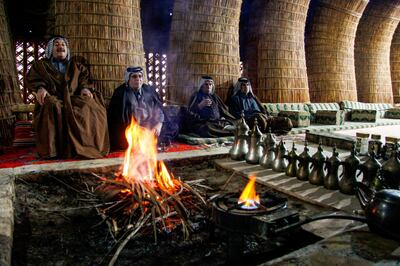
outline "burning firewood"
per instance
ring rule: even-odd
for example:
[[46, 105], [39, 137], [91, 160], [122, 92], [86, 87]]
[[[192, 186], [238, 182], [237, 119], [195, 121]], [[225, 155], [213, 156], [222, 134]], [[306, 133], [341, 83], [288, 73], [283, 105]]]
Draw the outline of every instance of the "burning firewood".
[[129, 240], [142, 233], [147, 233], [152, 230], [156, 242], [158, 233], [170, 232], [180, 226], [184, 238], [187, 239], [192, 229], [190, 219], [196, 212], [204, 212], [206, 208], [206, 202], [203, 197], [201, 191], [194, 187], [196, 183], [192, 186], [174, 177], [167, 169], [163, 161], [157, 161], [157, 140], [152, 132], [139, 126], [132, 118], [132, 123], [126, 130], [125, 134], [129, 145], [125, 155], [124, 163], [120, 172], [112, 179], [101, 177], [101, 183], [94, 192], [107, 204], [98, 207], [98, 211], [107, 222], [112, 233], [119, 245], [109, 265], [113, 265], [121, 251]]

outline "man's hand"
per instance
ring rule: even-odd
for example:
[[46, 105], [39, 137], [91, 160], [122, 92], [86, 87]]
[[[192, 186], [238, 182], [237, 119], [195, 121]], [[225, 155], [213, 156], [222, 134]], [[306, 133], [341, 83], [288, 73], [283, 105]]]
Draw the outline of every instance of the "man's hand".
[[41, 105], [45, 104], [44, 103], [45, 98], [48, 93], [47, 90], [41, 87], [37, 92], [36, 95], [37, 102]]
[[91, 98], [93, 98], [93, 94], [89, 91], [91, 90], [84, 88], [86, 89], [82, 89], [81, 92], [81, 96], [87, 96]]
[[203, 107], [211, 106], [212, 104], [212, 100], [208, 98], [203, 99], [198, 105], [198, 108], [201, 109], [205, 108]]
[[154, 131], [157, 136], [159, 136], [161, 132], [162, 127], [162, 123], [159, 123], [154, 127]]

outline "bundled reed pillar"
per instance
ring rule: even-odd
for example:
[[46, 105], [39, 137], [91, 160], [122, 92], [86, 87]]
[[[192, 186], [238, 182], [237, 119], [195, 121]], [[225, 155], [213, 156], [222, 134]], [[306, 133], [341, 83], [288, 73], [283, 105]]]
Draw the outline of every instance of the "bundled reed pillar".
[[305, 56], [304, 39], [305, 23], [310, 0], [276, 0], [267, 2], [259, 19], [261, 26], [261, 37], [258, 48], [258, 95], [261, 101], [266, 102], [309, 102], [309, 94]]
[[354, 45], [357, 27], [362, 14], [368, 3], [368, 0], [317, 0], [313, 14], [313, 17], [306, 29], [306, 49], [307, 69], [310, 98], [311, 102], [337, 102], [345, 100], [357, 101], [357, 92], [354, 62]]
[[392, 80], [392, 85], [393, 99], [394, 103], [400, 103], [400, 28], [398, 25], [394, 34], [391, 45], [390, 54], [391, 78]]
[[168, 63], [167, 67], [168, 79], [168, 100], [172, 103], [187, 104], [190, 96], [198, 87], [199, 81], [202, 75], [209, 75], [213, 77], [215, 82], [217, 94], [223, 99], [225, 99], [229, 87], [240, 75], [239, 34], [239, 22], [242, 0], [220, 1], [222, 0], [175, 0], [173, 14], [168, 55]]
[[136, 65], [145, 68], [145, 62], [142, 35], [140, 13], [140, 0], [115, 0], [111, 1], [103, 0], [56, 0], [55, 5], [55, 33], [68, 37], [73, 55], [80, 55], [86, 58], [90, 65], [96, 88], [102, 92], [106, 99], [110, 98], [115, 88], [123, 82], [124, 69], [128, 66]]
[[12, 143], [15, 118], [12, 114], [11, 107], [16, 104], [22, 102], [19, 85], [18, 86], [14, 48], [12, 48], [13, 44], [11, 41], [10, 33], [8, 25], [8, 21], [5, 10], [4, 1], [0, 0], [0, 146], [5, 145], [9, 145]]
[[355, 67], [358, 97], [358, 101], [376, 103], [393, 103], [393, 96], [390, 69], [390, 47], [393, 35], [400, 19], [400, 0], [371, 0], [367, 6], [360, 20], [356, 35], [355, 46]]
[[249, 5], [249, 12], [248, 16], [249, 18], [248, 25], [245, 32], [243, 32], [245, 40], [244, 46], [243, 67], [243, 76], [244, 76], [250, 79], [253, 91], [258, 95], [258, 46], [261, 36], [260, 31], [261, 27], [261, 23], [259, 23], [260, 17], [266, 2], [265, 0], [253, 0]]

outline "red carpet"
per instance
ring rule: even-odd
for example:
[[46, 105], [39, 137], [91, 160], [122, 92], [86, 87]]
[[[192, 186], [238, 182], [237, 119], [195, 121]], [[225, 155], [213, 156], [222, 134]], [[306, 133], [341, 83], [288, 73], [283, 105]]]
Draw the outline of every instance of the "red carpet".
[[[51, 160], [45, 160], [37, 158], [36, 149], [35, 147], [0, 147], [0, 168], [11, 168], [25, 165], [50, 163], [59, 162], [78, 161], [78, 159], [59, 160], [55, 159]], [[170, 146], [166, 148], [163, 152], [180, 152], [185, 151], [198, 150], [204, 148], [201, 146], [195, 146], [182, 143], [177, 143], [173, 142]], [[122, 151], [120, 152], [113, 152], [103, 158], [119, 158], [124, 156], [124, 152]]]

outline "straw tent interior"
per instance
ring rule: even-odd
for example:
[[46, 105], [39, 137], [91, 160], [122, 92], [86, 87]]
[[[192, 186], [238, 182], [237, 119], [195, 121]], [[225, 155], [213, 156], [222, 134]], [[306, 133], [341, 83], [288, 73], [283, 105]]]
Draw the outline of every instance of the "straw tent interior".
[[[156, 87], [163, 97], [164, 103], [185, 105], [191, 93], [195, 90], [202, 75], [214, 76], [218, 94], [225, 100], [229, 87], [241, 76], [249, 77], [255, 91], [262, 102], [337, 102], [344, 100], [371, 102], [398, 102], [398, 38], [395, 32], [400, 18], [400, 0], [350, 0], [303, 0], [299, 1], [279, 0], [270, 1], [256, 0], [231, 1], [157, 0], [41, 0], [1, 0], [0, 5], [0, 57], [1, 92], [0, 99], [1, 139], [10, 139], [12, 133], [8, 129], [13, 122], [11, 107], [18, 103], [33, 104], [35, 96], [24, 97], [30, 93], [23, 80], [29, 65], [44, 55], [38, 54], [20, 53], [21, 59], [15, 56], [17, 44], [28, 52], [29, 45], [43, 49], [49, 37], [55, 34], [62, 34], [69, 38], [72, 52], [83, 56], [88, 60], [95, 86], [108, 101], [117, 86], [123, 82], [123, 71], [127, 66], [141, 65], [147, 70], [148, 82]], [[25, 64], [23, 73], [19, 64]]]

